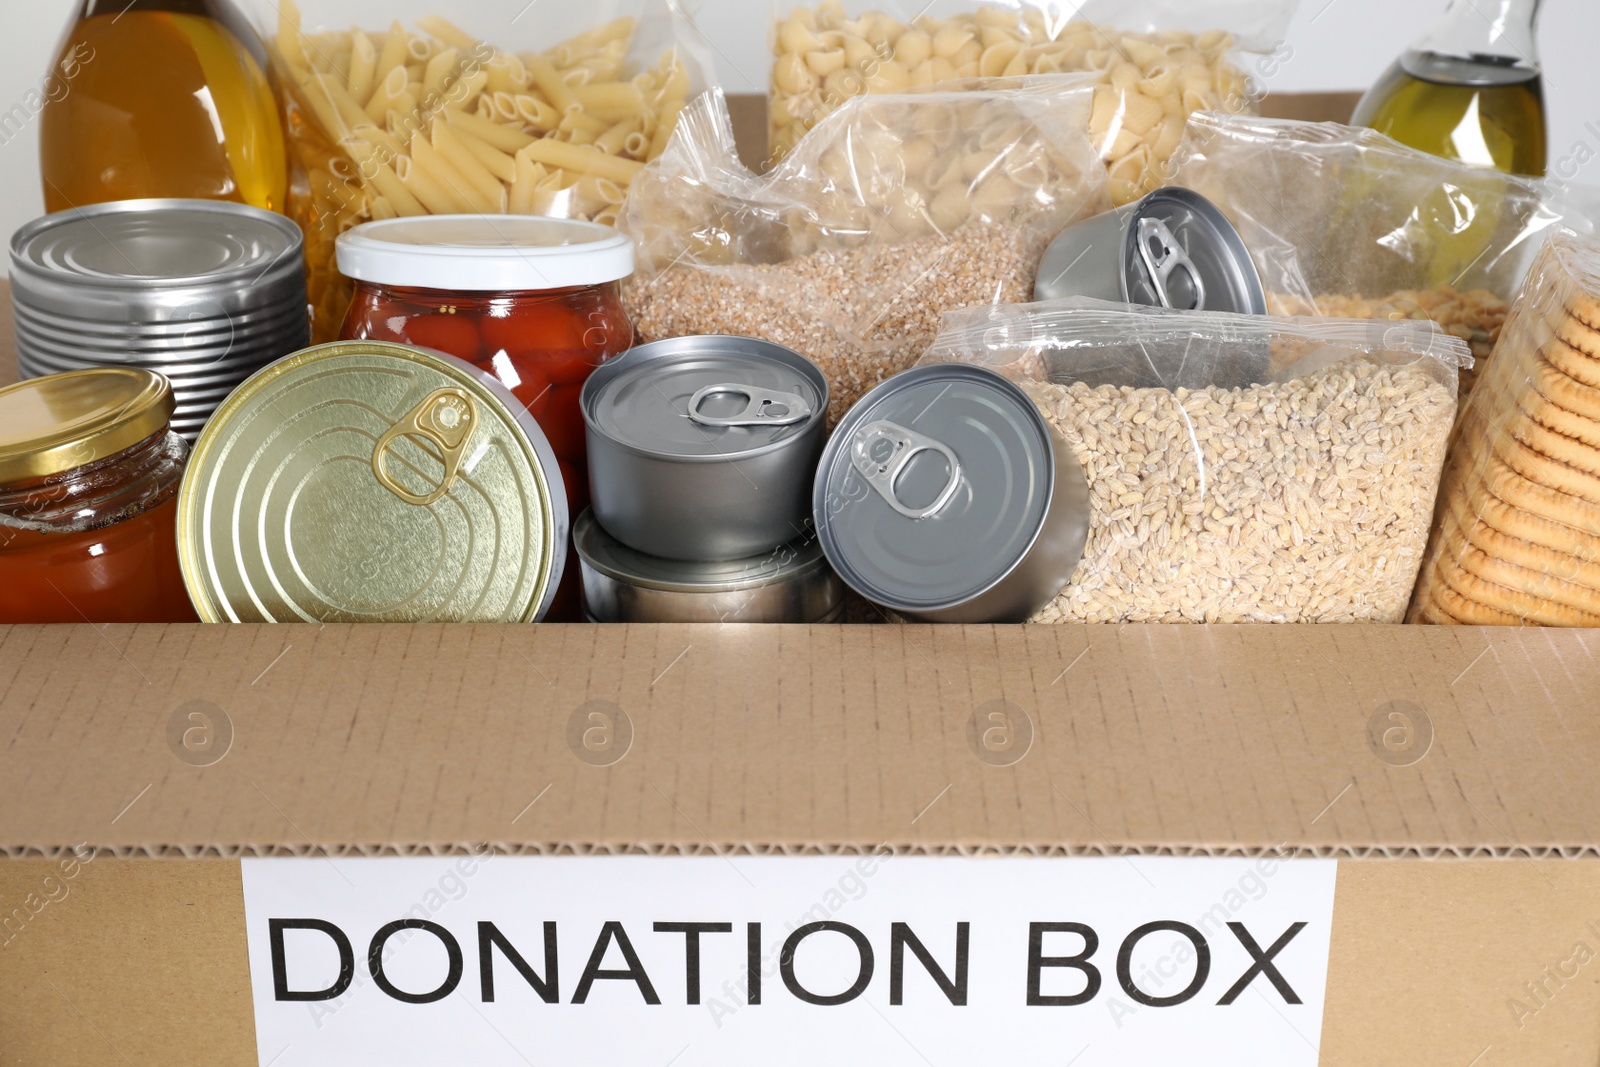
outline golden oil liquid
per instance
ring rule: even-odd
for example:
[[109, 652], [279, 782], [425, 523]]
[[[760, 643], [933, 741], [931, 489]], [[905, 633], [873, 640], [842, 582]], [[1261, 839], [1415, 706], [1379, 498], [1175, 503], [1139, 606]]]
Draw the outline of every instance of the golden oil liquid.
[[1546, 124], [1541, 80], [1537, 71], [1499, 57], [1460, 58], [1410, 50], [1394, 63], [1360, 102], [1351, 121], [1356, 125], [1370, 127], [1410, 146], [1435, 155], [1514, 174], [1543, 176], [1546, 166]]
[[47, 211], [107, 201], [148, 197], [187, 197], [230, 200], [281, 212], [285, 207], [288, 176], [281, 122], [261, 43], [243, 19], [219, 0], [177, 0], [169, 6], [184, 10], [151, 10], [152, 4], [137, 2], [119, 13], [116, 4], [97, 14], [92, 2], [68, 33], [51, 73], [53, 90], [41, 113], [41, 167]]

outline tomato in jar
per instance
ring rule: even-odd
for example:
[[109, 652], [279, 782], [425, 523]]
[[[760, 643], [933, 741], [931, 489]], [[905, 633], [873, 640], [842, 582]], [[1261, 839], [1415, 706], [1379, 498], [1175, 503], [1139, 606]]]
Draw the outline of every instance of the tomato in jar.
[[0, 390], [0, 623], [81, 623], [198, 622], [181, 575], [176, 545], [176, 497], [189, 448], [168, 426], [174, 403], [169, 384], [162, 376], [143, 370], [98, 368], [28, 380]]
[[[378, 221], [356, 227], [338, 238], [339, 270], [356, 281], [356, 290], [341, 331], [341, 339], [391, 341], [440, 351], [473, 363], [505, 384], [537, 422], [558, 459], [566, 489], [570, 520], [589, 506], [585, 430], [580, 401], [583, 383], [595, 368], [630, 348], [634, 336], [621, 302], [619, 282], [633, 271], [633, 249], [630, 239], [608, 227], [581, 221], [519, 216], [436, 216]], [[569, 544], [568, 568], [547, 620], [581, 621], [580, 568]]]

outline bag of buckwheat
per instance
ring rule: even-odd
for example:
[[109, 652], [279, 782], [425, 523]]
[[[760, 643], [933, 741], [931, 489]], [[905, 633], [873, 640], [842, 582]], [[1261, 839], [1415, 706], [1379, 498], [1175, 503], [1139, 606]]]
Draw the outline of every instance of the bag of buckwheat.
[[1067, 586], [1033, 622], [1401, 622], [1424, 552], [1456, 403], [1457, 373], [1472, 360], [1466, 344], [1428, 322], [1384, 322], [1165, 311], [1076, 298], [950, 313], [925, 362], [974, 361], [1013, 376], [1070, 445], [1090, 488], [1089, 535], [1083, 557]]
[[856, 97], [821, 121], [775, 169], [758, 177], [738, 160], [725, 101], [719, 89], [703, 94], [685, 109], [666, 151], [636, 178], [618, 226], [637, 240], [636, 271], [622, 289], [634, 328], [643, 341], [688, 335], [729, 334], [757, 337], [793, 348], [819, 364], [830, 384], [830, 424], [879, 381], [914, 364], [937, 333], [941, 312], [974, 305], [1015, 302], [1030, 297], [1043, 248], [1067, 223], [1109, 209], [1106, 172], [1083, 128], [1094, 81], [1077, 75], [980, 81], [960, 90]]

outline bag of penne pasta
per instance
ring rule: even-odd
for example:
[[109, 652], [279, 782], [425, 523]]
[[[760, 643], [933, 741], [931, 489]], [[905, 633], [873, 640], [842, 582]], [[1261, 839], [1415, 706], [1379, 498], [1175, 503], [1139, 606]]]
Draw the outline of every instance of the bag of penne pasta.
[[677, 6], [666, 0], [605, 0], [579, 5], [529, 5], [526, 0], [482, 0], [452, 8], [432, 0], [301, 0], [256, 0], [285, 104], [292, 172], [290, 211], [305, 231], [316, 339], [330, 340], [344, 313], [351, 292], [334, 267], [334, 239], [362, 221], [414, 214], [519, 212], [614, 222], [630, 183], [646, 163], [663, 152], [686, 100], [715, 81], [703, 44]]
[[1478, 365], [1460, 380], [1465, 393], [1485, 368], [1520, 282], [1550, 233], [1563, 224], [1587, 230], [1589, 225], [1560, 189], [1540, 179], [1511, 175], [1422, 152], [1369, 129], [1326, 123], [1200, 113], [1192, 116], [1169, 172], [1170, 182], [1204, 194], [1231, 219], [1255, 259], [1273, 314], [1431, 320], [1470, 344]]
[[1283, 40], [1297, 0], [1005, 0], [774, 0], [773, 62], [769, 101], [769, 153], [774, 160], [786, 155], [822, 117], [856, 95], [901, 91], [970, 78], [1088, 71], [1098, 78], [1088, 128], [1109, 169], [1111, 195], [1117, 205], [1130, 202], [1161, 185], [1162, 167], [1180, 140], [1187, 114], [1204, 109], [1254, 113], [1260, 85], [1290, 53]]
[[856, 97], [825, 118], [764, 176], [740, 163], [725, 102], [717, 90], [692, 101], [664, 153], [636, 178], [620, 224], [638, 244], [636, 271], [622, 291], [636, 331], [646, 341], [693, 334], [732, 334], [758, 337], [797, 349], [821, 366], [830, 384], [830, 424], [876, 383], [912, 365], [936, 335], [941, 312], [972, 305], [1020, 302], [1031, 297], [1040, 256], [1051, 238], [1070, 222], [1108, 209], [1105, 168], [1084, 131], [1094, 80], [1081, 75], [1001, 79], [920, 92]]

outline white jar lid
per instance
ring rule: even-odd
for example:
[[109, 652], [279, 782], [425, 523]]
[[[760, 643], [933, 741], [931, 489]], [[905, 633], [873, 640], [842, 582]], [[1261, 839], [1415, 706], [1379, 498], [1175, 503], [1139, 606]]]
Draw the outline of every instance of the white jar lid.
[[486, 292], [549, 289], [605, 283], [627, 277], [633, 272], [634, 252], [632, 240], [612, 227], [584, 221], [521, 215], [436, 215], [379, 220], [358, 225], [337, 238], [336, 249], [338, 271], [352, 279], [380, 284], [454, 291]]

